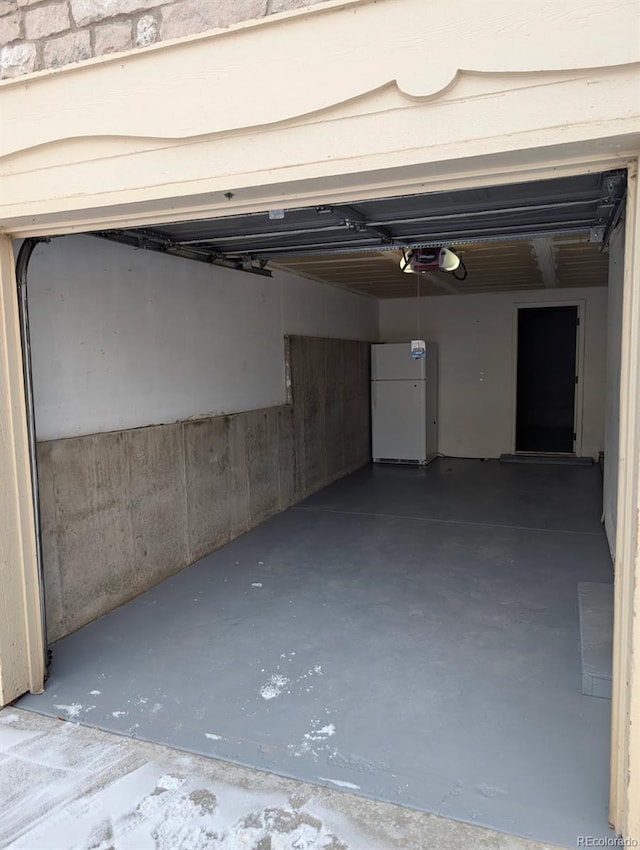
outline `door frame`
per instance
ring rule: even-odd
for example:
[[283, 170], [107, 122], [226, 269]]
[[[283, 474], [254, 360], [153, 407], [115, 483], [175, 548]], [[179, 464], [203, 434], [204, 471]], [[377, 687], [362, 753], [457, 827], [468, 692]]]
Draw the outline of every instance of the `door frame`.
[[518, 452], [516, 448], [517, 416], [517, 383], [518, 361], [518, 318], [520, 310], [527, 309], [573, 306], [577, 307], [578, 326], [576, 336], [576, 375], [578, 379], [576, 386], [574, 405], [574, 432], [576, 436], [574, 443], [574, 451], [569, 453], [548, 453], [580, 457], [582, 453], [584, 386], [585, 329], [586, 313], [586, 299], [569, 299], [568, 300], [524, 301], [515, 303], [513, 311], [513, 341], [512, 396], [511, 400], [512, 416], [512, 437], [511, 442], [513, 454], [530, 454], [526, 452]]
[[640, 218], [639, 158], [628, 170], [623, 286], [618, 477], [618, 501], [616, 531], [614, 597], [614, 612], [609, 819], [612, 826], [627, 839], [640, 840], [640, 430], [637, 425], [640, 420], [640, 235], [638, 229]]
[[0, 515], [0, 708], [27, 690], [39, 694], [44, 688], [44, 625], [41, 604], [43, 590], [37, 562], [35, 525], [25, 390], [15, 262], [10, 239], [0, 236], [0, 490], [3, 494], [3, 503]]

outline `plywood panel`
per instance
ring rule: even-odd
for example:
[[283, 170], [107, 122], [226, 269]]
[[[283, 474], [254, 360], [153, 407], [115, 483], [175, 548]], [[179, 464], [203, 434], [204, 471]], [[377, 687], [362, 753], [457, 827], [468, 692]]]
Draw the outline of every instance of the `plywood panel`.
[[[493, 241], [454, 245], [469, 272], [465, 281], [457, 280], [453, 275], [436, 271], [421, 275], [405, 274], [400, 268], [400, 252], [395, 250], [363, 253], [304, 256], [273, 260], [271, 265], [306, 277], [340, 286], [380, 298], [414, 297], [419, 296], [545, 289], [545, 282], [532, 240], [514, 240], [502, 242]], [[559, 288], [568, 287], [607, 286], [608, 260], [601, 244], [588, 242], [588, 234], [572, 236], [559, 236], [551, 238], [551, 248], [554, 265], [554, 287]]]

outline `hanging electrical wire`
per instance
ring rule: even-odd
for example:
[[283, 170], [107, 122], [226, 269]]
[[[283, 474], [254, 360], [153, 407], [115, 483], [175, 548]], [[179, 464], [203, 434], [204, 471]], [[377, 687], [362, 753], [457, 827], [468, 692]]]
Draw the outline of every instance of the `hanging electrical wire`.
[[[461, 281], [466, 279], [467, 275], [467, 270], [464, 263], [461, 258], [459, 265], [454, 271], [450, 272], [455, 279]], [[457, 273], [461, 270], [462, 274]]]
[[416, 339], [421, 341], [421, 332], [420, 309], [420, 289], [421, 277], [419, 273], [416, 277], [416, 304], [417, 326], [417, 332]]

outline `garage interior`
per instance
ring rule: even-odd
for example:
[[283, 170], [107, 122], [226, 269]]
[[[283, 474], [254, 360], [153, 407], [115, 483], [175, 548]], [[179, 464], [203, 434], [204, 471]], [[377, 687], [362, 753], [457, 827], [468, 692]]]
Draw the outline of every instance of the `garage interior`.
[[[45, 694], [21, 698], [20, 707], [130, 735], [558, 844], [574, 843], [577, 833], [606, 837], [610, 706], [605, 693], [584, 694], [578, 585], [611, 586], [616, 514], [618, 376], [622, 294], [624, 171], [518, 184], [265, 213], [58, 238], [36, 247], [28, 274], [48, 638], [54, 655]], [[438, 346], [438, 458], [426, 467], [371, 463], [370, 344], [408, 341], [421, 338]], [[577, 309], [575, 423], [572, 451], [522, 448], [517, 439], [518, 315], [545, 307]], [[441, 271], [406, 275], [399, 266], [406, 250], [450, 245], [464, 261], [465, 280]]]

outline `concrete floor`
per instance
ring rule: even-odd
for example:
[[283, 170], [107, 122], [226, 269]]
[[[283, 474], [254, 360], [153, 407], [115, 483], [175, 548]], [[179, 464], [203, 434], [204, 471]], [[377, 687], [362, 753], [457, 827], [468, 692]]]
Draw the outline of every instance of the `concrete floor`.
[[348, 793], [295, 781], [151, 744], [9, 708], [0, 712], [0, 847], [15, 850], [195, 850], [407, 850], [479, 848], [486, 850], [552, 850], [548, 846], [389, 804], [368, 800]]
[[555, 844], [573, 847], [579, 835], [610, 836], [606, 817], [610, 702], [582, 695], [577, 592], [578, 581], [611, 582], [611, 565], [600, 523], [601, 474], [598, 468], [509, 464], [441, 459], [427, 468], [370, 467], [339, 481], [121, 608], [56, 644], [51, 677], [45, 695], [24, 697], [20, 707], [148, 740]]

